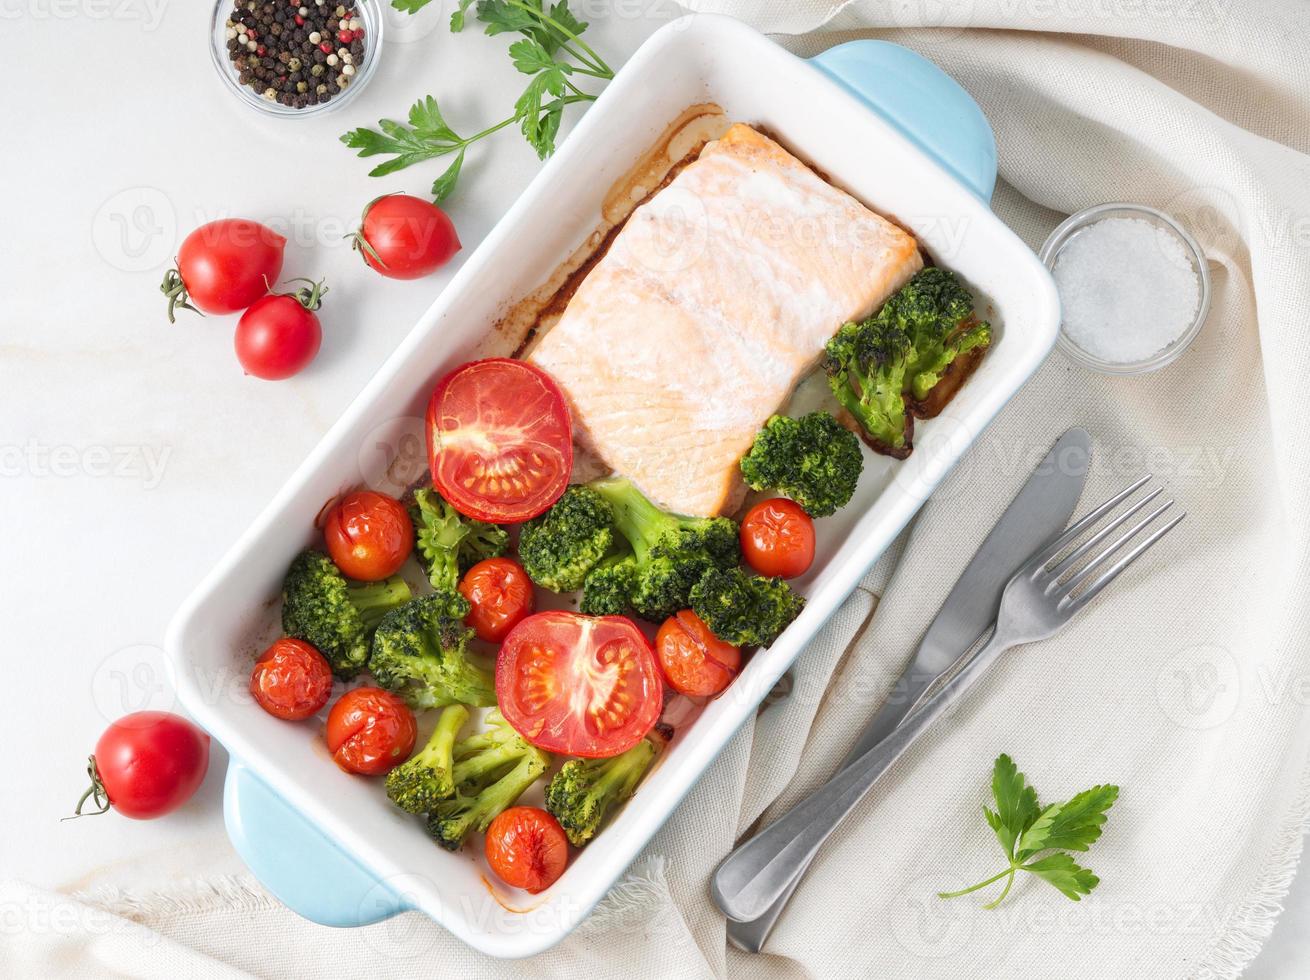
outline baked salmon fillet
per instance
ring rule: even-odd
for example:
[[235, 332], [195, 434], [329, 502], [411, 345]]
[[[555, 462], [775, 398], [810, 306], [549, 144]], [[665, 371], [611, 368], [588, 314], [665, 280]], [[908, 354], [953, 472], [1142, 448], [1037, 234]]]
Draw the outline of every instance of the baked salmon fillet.
[[816, 366], [826, 343], [844, 322], [868, 316], [923, 266], [914, 238], [825, 181], [771, 139], [741, 123], [711, 143], [664, 188], [636, 209], [574, 293], [561, 317], [528, 357], [558, 380], [571, 406], [577, 441], [667, 510], [696, 517], [732, 513], [744, 496], [738, 463], [767, 419], [786, 402], [797, 383]]

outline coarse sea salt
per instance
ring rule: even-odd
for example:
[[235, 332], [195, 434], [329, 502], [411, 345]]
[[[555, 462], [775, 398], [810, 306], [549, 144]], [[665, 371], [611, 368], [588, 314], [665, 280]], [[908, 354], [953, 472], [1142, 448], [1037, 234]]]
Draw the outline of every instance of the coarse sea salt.
[[1059, 251], [1053, 270], [1063, 309], [1063, 329], [1068, 339], [1094, 358], [1116, 364], [1129, 364], [1153, 357], [1179, 339], [1193, 323], [1200, 303], [1201, 284], [1185, 246], [1172, 231], [1141, 218], [1107, 217], [1073, 234]]

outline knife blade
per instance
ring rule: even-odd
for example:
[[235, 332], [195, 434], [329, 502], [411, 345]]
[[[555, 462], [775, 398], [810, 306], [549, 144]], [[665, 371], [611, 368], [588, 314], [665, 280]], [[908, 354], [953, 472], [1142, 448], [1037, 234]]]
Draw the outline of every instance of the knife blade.
[[[1091, 459], [1091, 437], [1081, 428], [1070, 428], [1057, 440], [992, 528], [946, 598], [911, 661], [881, 707], [842, 760], [841, 769], [879, 743], [901, 723], [921, 697], [940, 678], [951, 672], [990, 628], [996, 617], [1005, 584], [1025, 560], [1047, 541], [1064, 529], [1073, 513], [1084, 486]], [[804, 873], [803, 867], [780, 898], [761, 917], [745, 922], [727, 920], [728, 938], [740, 949], [758, 953]]]

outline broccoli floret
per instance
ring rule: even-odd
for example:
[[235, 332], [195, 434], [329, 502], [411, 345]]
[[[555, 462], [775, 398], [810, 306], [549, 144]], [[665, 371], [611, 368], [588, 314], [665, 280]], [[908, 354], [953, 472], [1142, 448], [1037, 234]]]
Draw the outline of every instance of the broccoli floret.
[[550, 766], [552, 757], [523, 740], [496, 712], [488, 716], [491, 728], [456, 744], [454, 751], [455, 764], [453, 771], [456, 794], [435, 804], [428, 814], [427, 831], [437, 843], [448, 850], [457, 850], [470, 832], [484, 832], [494, 818], [514, 803]]
[[339, 678], [350, 680], [362, 670], [369, 656], [369, 643], [375, 629], [386, 614], [412, 597], [409, 587], [399, 576], [372, 583], [355, 583], [347, 580], [329, 557], [319, 552], [308, 550], [300, 554], [293, 562], [284, 581], [282, 621], [283, 630], [288, 636], [308, 642], [321, 652]]
[[737, 567], [729, 570], [714, 569], [707, 571], [691, 591], [691, 607], [718, 638], [737, 646], [769, 646], [800, 612], [805, 600], [780, 578], [751, 577]]
[[914, 423], [906, 405], [906, 396], [922, 403], [949, 367], [962, 354], [991, 344], [991, 325], [974, 320], [972, 296], [953, 273], [933, 266], [921, 271], [887, 301], [875, 315], [859, 323], [847, 323], [827, 345], [825, 365], [832, 391], [841, 405], [857, 419], [877, 450], [902, 458], [910, 454]]
[[622, 615], [627, 612], [637, 581], [637, 563], [631, 553], [614, 554], [600, 563], [586, 578], [579, 608], [582, 613], [595, 616], [608, 615]]
[[503, 555], [508, 548], [509, 536], [503, 527], [463, 517], [432, 488], [415, 490], [409, 511], [416, 535], [415, 554], [434, 589], [455, 590], [462, 574], [479, 561]]
[[692, 587], [708, 569], [736, 567], [741, 558], [737, 523], [728, 518], [696, 518], [679, 516], [663, 511], [651, 502], [627, 479], [614, 477], [588, 485], [612, 506], [616, 528], [632, 548], [632, 567], [610, 575], [633, 576], [629, 603], [644, 618], [658, 622], [687, 606]]
[[527, 574], [535, 583], [555, 592], [572, 592], [582, 587], [587, 575], [610, 551], [614, 542], [614, 515], [608, 503], [595, 491], [585, 486], [575, 485], [569, 487], [551, 509], [523, 525], [519, 542], [519, 558]]
[[387, 615], [377, 628], [368, 663], [369, 669], [380, 686], [402, 696], [413, 707], [420, 710], [454, 704], [488, 706], [496, 704], [493, 676], [490, 671], [470, 661], [467, 646], [474, 633], [463, 623], [470, 610], [469, 602], [456, 592], [440, 590], [412, 600]]
[[468, 709], [462, 705], [451, 705], [441, 712], [437, 725], [424, 747], [405, 762], [388, 773], [385, 782], [386, 793], [393, 803], [407, 812], [416, 814], [429, 812], [437, 802], [453, 795], [455, 788], [453, 752], [457, 733], [468, 718]]
[[756, 437], [750, 453], [741, 460], [740, 467], [747, 484], [755, 490], [776, 489], [795, 501], [812, 517], [830, 516], [849, 501], [855, 490], [863, 465], [863, 457], [857, 437], [827, 412], [814, 412], [798, 419], [780, 416], [773, 416]]
[[825, 368], [832, 391], [837, 400], [859, 423], [876, 448], [901, 457], [909, 454], [913, 427], [903, 394], [911, 345], [908, 337], [893, 321], [875, 316], [858, 323], [846, 323], [826, 346]]
[[991, 328], [988, 323], [975, 321], [972, 296], [953, 272], [937, 267], [929, 267], [921, 271], [887, 301], [878, 314], [879, 319], [894, 323], [910, 340], [911, 346], [907, 362], [906, 391], [918, 400], [924, 400], [952, 362], [961, 355], [971, 350], [988, 346], [991, 340]]
[[593, 838], [611, 811], [629, 798], [657, 755], [660, 748], [654, 736], [649, 736], [627, 751], [615, 757], [599, 759], [574, 759], [566, 762], [550, 781], [545, 794], [546, 809], [558, 820], [572, 844], [582, 846]]

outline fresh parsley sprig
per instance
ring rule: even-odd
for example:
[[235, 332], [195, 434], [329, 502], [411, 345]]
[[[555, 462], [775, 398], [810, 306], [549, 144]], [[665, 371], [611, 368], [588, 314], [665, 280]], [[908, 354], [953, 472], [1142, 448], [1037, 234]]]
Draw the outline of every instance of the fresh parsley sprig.
[[939, 898], [953, 898], [976, 891], [1005, 879], [1005, 885], [999, 896], [983, 908], [994, 909], [1008, 894], [1021, 870], [1048, 882], [1074, 901], [1091, 892], [1100, 880], [1090, 869], [1079, 866], [1067, 851], [1085, 852], [1101, 835], [1107, 812], [1118, 797], [1119, 787], [1112, 785], [1099, 785], [1076, 795], [1067, 802], [1040, 807], [1036, 792], [1008, 755], [1003, 754], [996, 759], [993, 772], [992, 789], [997, 809], [983, 808], [985, 817], [995, 834], [1010, 865], [1006, 869], [969, 887], [956, 891], [939, 893]]
[[[343, 134], [341, 141], [364, 157], [386, 154], [392, 158], [371, 169], [370, 176], [383, 176], [428, 159], [454, 154], [454, 160], [432, 185], [432, 195], [438, 203], [450, 195], [459, 179], [469, 146], [515, 123], [542, 160], [553, 153], [564, 110], [570, 104], [593, 101], [597, 96], [580, 88], [575, 76], [611, 80], [615, 72], [581, 37], [589, 25], [577, 19], [563, 0], [547, 7], [544, 0], [475, 0], [459, 0], [450, 22], [452, 32], [462, 31], [471, 7], [488, 35], [515, 33], [523, 35], [507, 49], [515, 69], [531, 77], [511, 116], [468, 137], [460, 137], [445, 121], [435, 98], [430, 95], [416, 102], [409, 111], [408, 125], [388, 119], [380, 119], [377, 130], [362, 127]], [[414, 14], [432, 0], [391, 0], [396, 9]]]

